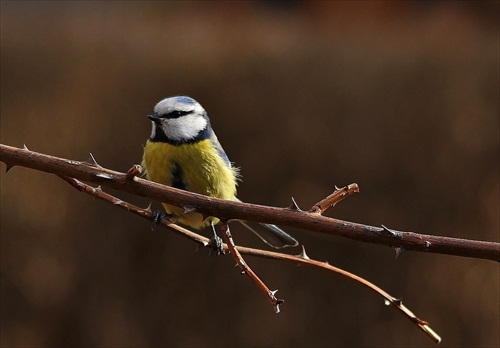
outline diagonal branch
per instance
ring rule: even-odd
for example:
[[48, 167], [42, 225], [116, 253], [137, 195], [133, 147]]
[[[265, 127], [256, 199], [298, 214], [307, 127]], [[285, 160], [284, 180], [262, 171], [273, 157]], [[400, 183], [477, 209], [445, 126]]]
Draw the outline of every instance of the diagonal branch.
[[299, 228], [310, 231], [336, 235], [363, 242], [384, 245], [395, 249], [400, 252], [404, 250], [419, 251], [485, 259], [500, 262], [500, 243], [480, 241], [429, 235], [398, 231], [384, 227], [375, 227], [322, 216], [321, 211], [328, 208], [332, 200], [326, 199], [328, 204], [312, 211], [301, 211], [294, 208], [280, 208], [222, 200], [172, 188], [130, 175], [106, 169], [95, 164], [65, 159], [47, 155], [31, 151], [26, 148], [22, 149], [0, 144], [0, 158], [7, 166], [7, 170], [16, 165], [47, 172], [62, 176], [74, 177], [80, 180], [114, 188], [118, 190], [130, 192], [150, 199], [196, 210], [207, 216], [216, 216], [225, 221], [236, 219], [268, 223]]

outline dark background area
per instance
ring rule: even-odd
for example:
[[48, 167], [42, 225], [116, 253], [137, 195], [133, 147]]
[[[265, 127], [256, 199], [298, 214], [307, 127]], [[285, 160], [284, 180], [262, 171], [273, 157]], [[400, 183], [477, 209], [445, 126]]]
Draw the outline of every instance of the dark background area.
[[[141, 160], [142, 148], [150, 132], [149, 112], [162, 97], [186, 94], [198, 100], [207, 110], [219, 138], [231, 160], [243, 169], [239, 197], [248, 202], [288, 207], [291, 195], [305, 209], [332, 192], [334, 187], [357, 182], [362, 191], [328, 212], [328, 216], [377, 226], [384, 225], [406, 231], [499, 242], [499, 3], [486, 1], [348, 2], [24, 2], [1, 1], [1, 143], [76, 160], [86, 160], [91, 152], [102, 166], [123, 172]], [[78, 192], [55, 176], [18, 167], [6, 174], [1, 164], [1, 346], [6, 347], [78, 346], [131, 347], [175, 346], [294, 347], [338, 346], [429, 347], [435, 345], [406, 319], [367, 290], [347, 280], [320, 271], [269, 260], [248, 258], [252, 267], [286, 302], [278, 316], [250, 280], [240, 276], [231, 257], [208, 257], [208, 250], [195, 251], [195, 244], [166, 231], [150, 232], [151, 223]], [[300, 230], [288, 230], [306, 246], [309, 255], [365, 277], [400, 298], [443, 337], [442, 347], [499, 347], [500, 280], [498, 263], [452, 256], [405, 252], [396, 261], [393, 249]], [[235, 229], [233, 233], [238, 244], [265, 247], [249, 233]], [[111, 191], [144, 207], [149, 201]]]

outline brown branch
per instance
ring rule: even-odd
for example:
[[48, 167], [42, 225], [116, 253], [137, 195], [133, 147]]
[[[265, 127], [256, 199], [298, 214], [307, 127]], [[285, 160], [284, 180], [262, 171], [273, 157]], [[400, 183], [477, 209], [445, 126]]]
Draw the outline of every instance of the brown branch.
[[[376, 285], [361, 277], [329, 264], [330, 263], [310, 259], [305, 252], [304, 246], [302, 249], [302, 254], [296, 256], [287, 254], [239, 246], [234, 245], [226, 223], [223, 223], [223, 236], [226, 242], [223, 246], [224, 250], [229, 250], [236, 260], [239, 267], [244, 272], [263, 290], [278, 314], [280, 306], [284, 301], [276, 298], [275, 294], [277, 290], [271, 291], [249, 267], [243, 259], [240, 254], [244, 254], [264, 258], [286, 261], [299, 265], [303, 265], [324, 270], [344, 277], [369, 289], [384, 298], [386, 305], [392, 305], [430, 337], [436, 343], [440, 343], [441, 337], [431, 328], [427, 322], [420, 319], [402, 303], [402, 300], [394, 297]], [[92, 195], [92, 196], [150, 220], [152, 219], [153, 214], [150, 208], [142, 209], [134, 205], [119, 199], [103, 191], [100, 187], [94, 188], [73, 178], [61, 176], [61, 178], [80, 191]], [[158, 223], [170, 230], [180, 235], [188, 238], [196, 242], [201, 246], [209, 247], [209, 239], [175, 224], [165, 218]]]
[[207, 216], [216, 216], [225, 221], [236, 219], [270, 223], [304, 229], [310, 231], [332, 234], [359, 241], [388, 246], [400, 251], [404, 250], [419, 251], [485, 259], [500, 262], [500, 243], [470, 240], [405, 232], [393, 230], [384, 226], [381, 228], [325, 217], [317, 213], [302, 211], [292, 208], [280, 208], [222, 200], [172, 188], [133, 176], [103, 168], [94, 164], [64, 159], [6, 145], [0, 144], [0, 160], [6, 164], [8, 169], [16, 165], [47, 172], [62, 176], [74, 177], [80, 180], [114, 188], [119, 190], [133, 193], [156, 201], [165, 202], [177, 206], [193, 208]]
[[227, 248], [235, 260], [242, 273], [246, 275], [263, 291], [267, 298], [273, 306], [277, 314], [280, 310], [279, 308], [280, 304], [284, 303], [284, 300], [276, 298], [275, 293], [278, 291], [271, 291], [267, 286], [257, 275], [244, 260], [234, 242], [227, 223], [225, 222], [221, 222], [222, 230], [222, 237], [225, 242]]
[[322, 214], [328, 209], [334, 206], [341, 201], [351, 195], [359, 192], [359, 186], [354, 183], [342, 188], [338, 188], [331, 194], [324, 199], [314, 205], [309, 211], [311, 213]]

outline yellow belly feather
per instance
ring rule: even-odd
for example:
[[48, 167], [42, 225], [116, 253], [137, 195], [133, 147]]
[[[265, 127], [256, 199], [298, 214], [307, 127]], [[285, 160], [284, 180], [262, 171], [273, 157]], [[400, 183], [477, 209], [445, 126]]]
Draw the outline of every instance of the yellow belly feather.
[[[207, 139], [193, 144], [186, 144], [175, 146], [167, 143], [147, 141], [144, 151], [142, 165], [145, 169], [148, 179], [165, 185], [172, 186], [173, 175], [172, 170], [176, 163], [182, 170], [182, 176], [188, 190], [196, 193], [227, 200], [234, 200], [236, 196], [237, 170], [227, 165], [225, 161], [219, 156], [211, 141]], [[208, 225], [212, 222], [217, 223], [218, 219], [211, 217], [204, 220], [201, 214], [195, 213], [182, 214], [183, 209], [163, 203], [166, 213], [177, 215], [179, 222], [197, 229]]]

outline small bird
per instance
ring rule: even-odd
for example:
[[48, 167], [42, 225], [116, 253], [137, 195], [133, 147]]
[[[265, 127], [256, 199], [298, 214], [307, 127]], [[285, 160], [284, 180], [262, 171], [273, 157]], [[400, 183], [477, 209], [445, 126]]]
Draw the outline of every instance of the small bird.
[[[239, 177], [238, 169], [233, 166], [218, 140], [212, 128], [206, 110], [195, 100], [186, 96], [175, 96], [161, 100], [154, 108], [153, 113], [147, 116], [152, 122], [152, 131], [149, 139], [146, 143], [142, 161], [142, 165], [149, 180], [176, 188], [230, 201], [239, 201], [236, 196], [236, 188]], [[218, 253], [222, 252], [222, 243], [215, 230], [215, 225], [220, 221], [215, 217], [206, 218], [197, 212], [187, 212], [181, 208], [163, 203], [163, 207], [168, 215], [174, 217], [178, 222], [196, 229], [211, 226], [213, 232], [212, 245]], [[239, 221], [269, 245], [275, 248], [291, 247], [299, 245], [297, 241], [274, 224], [256, 224], [255, 228], [245, 221]]]

